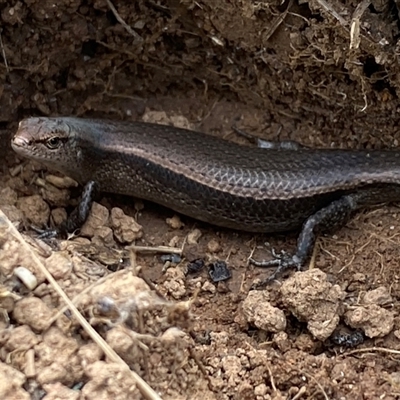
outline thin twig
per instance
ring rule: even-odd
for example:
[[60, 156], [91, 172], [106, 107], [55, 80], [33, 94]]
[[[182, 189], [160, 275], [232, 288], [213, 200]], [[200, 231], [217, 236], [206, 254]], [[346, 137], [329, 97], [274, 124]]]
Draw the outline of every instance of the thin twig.
[[[124, 270], [117, 271], [112, 274], [109, 274], [99, 279], [95, 282], [88, 286], [70, 301], [77, 307], [79, 303], [85, 294], [89, 293], [93, 288], [102, 284], [107, 280], [112, 278], [116, 279], [114, 278], [118, 275], [123, 275], [121, 274], [126, 273], [126, 269], [122, 269]], [[52, 324], [59, 318], [69, 309], [68, 305], [66, 305], [60, 309], [59, 310], [49, 321]]]
[[347, 355], [359, 353], [376, 352], [380, 352], [392, 354], [400, 355], [400, 351], [398, 350], [391, 349], [380, 347], [371, 347], [367, 348], [355, 349], [345, 353]]
[[348, 23], [333, 7], [333, 6], [326, 1], [324, 0], [316, 0], [322, 8], [338, 20], [341, 25], [346, 27], [348, 24]]
[[278, 391], [277, 390], [277, 389], [274, 382], [274, 378], [271, 370], [267, 364], [266, 367], [270, 377], [270, 380], [271, 386], [274, 392]]
[[361, 41], [360, 34], [360, 20], [362, 16], [365, 11], [369, 6], [371, 2], [370, 0], [362, 0], [358, 5], [352, 16], [350, 34], [350, 49], [358, 49]]
[[289, 0], [289, 2], [286, 9], [282, 14], [278, 15], [274, 21], [272, 23], [268, 31], [265, 35], [265, 41], [268, 41], [282, 23], [285, 19], [292, 5], [292, 0]]
[[323, 387], [318, 381], [315, 377], [308, 373], [304, 371], [299, 370], [302, 374], [306, 375], [309, 379], [313, 380], [316, 385], [318, 386], [322, 393], [325, 399], [326, 400], [330, 400], [330, 399], [327, 394]]
[[300, 398], [303, 394], [305, 394], [307, 389], [306, 388], [305, 386], [302, 386], [298, 392], [292, 399], [292, 400], [296, 400]]
[[139, 43], [143, 42], [143, 38], [138, 34], [124, 21], [115, 8], [111, 1], [112, 0], [107, 0], [107, 3], [109, 7], [113, 13], [118, 22], [134, 37], [136, 42]]
[[158, 246], [154, 247], [148, 246], [142, 246], [132, 245], [127, 248], [130, 250], [141, 253], [141, 252], [158, 253], [162, 253], [177, 254], [181, 255], [183, 251], [183, 248], [179, 248], [166, 246]]
[[3, 58], [7, 73], [11, 72], [10, 71], [4, 47], [2, 39], [1, 30], [0, 33], [0, 44]]

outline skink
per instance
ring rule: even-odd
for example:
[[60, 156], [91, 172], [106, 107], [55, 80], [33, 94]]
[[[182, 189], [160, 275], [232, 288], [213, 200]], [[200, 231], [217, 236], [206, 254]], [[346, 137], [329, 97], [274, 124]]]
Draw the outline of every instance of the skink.
[[29, 118], [22, 121], [12, 141], [12, 147], [18, 154], [38, 161], [73, 178], [82, 185], [94, 180], [102, 191], [133, 196], [158, 203], [186, 215], [218, 226], [253, 232], [277, 232], [301, 229], [296, 252], [293, 256], [260, 265], [280, 265], [281, 269], [291, 266], [300, 267], [305, 261], [314, 243], [316, 232], [342, 225], [356, 209], [374, 204], [400, 200], [400, 150], [395, 150], [287, 149], [266, 149], [243, 146], [205, 134], [168, 126], [138, 122], [123, 122], [61, 117], [57, 118]]

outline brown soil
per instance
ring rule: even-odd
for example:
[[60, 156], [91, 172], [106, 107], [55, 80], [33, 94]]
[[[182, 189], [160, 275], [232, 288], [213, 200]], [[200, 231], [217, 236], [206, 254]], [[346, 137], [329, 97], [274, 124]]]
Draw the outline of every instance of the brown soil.
[[[251, 282], [269, 272], [247, 266], [247, 259], [255, 248], [255, 258], [268, 258], [270, 248], [294, 250], [296, 235], [253, 235], [220, 229], [180, 216], [152, 204], [106, 195], [91, 216], [101, 222], [88, 227], [85, 238], [47, 243], [38, 242], [29, 227], [32, 222], [40, 227], [65, 217], [65, 207], [75, 203], [77, 195], [56, 185], [41, 167], [16, 158], [8, 149], [9, 138], [22, 118], [34, 115], [73, 115], [149, 121], [183, 125], [240, 142], [231, 125], [268, 139], [292, 139], [312, 146], [354, 148], [394, 147], [399, 145], [398, 100], [400, 93], [399, 45], [400, 23], [398, 1], [361, 2], [328, 0], [255, 2], [250, 0], [224, 1], [208, 0], [112, 1], [123, 22], [117, 20], [106, 0], [79, 0], [48, 1], [31, 0], [1, 2], [0, 62], [0, 158], [0, 208], [16, 224], [27, 242], [72, 300], [92, 284], [93, 288], [76, 299], [77, 307], [116, 352], [164, 399], [265, 399], [304, 398], [393, 399], [399, 396], [400, 321], [397, 308], [400, 289], [398, 262], [400, 258], [398, 208], [394, 205], [363, 211], [334, 235], [319, 238], [313, 268], [259, 292], [248, 292]], [[0, 399], [125, 399], [142, 397], [132, 377], [116, 363], [109, 362], [68, 311], [55, 317], [63, 302], [0, 218], [1, 325], [0, 338]], [[200, 236], [184, 246], [184, 262], [164, 268], [159, 254], [131, 256], [118, 241], [132, 241], [141, 246], [179, 246], [200, 232]], [[188, 259], [226, 260], [233, 275], [230, 281], [212, 284], [205, 270], [196, 275], [184, 275]], [[336, 345], [330, 335], [337, 328], [343, 335], [357, 328], [367, 336], [364, 342], [354, 349]], [[28, 290], [13, 272], [18, 265], [32, 270], [38, 286]]]

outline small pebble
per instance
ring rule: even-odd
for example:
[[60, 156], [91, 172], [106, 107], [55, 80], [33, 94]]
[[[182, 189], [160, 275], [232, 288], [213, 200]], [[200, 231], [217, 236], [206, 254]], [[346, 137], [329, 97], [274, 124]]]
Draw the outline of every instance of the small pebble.
[[114, 238], [112, 229], [106, 226], [101, 226], [94, 229], [94, 235], [91, 241], [95, 244], [101, 245], [114, 246], [115, 244]]
[[24, 267], [21, 266], [14, 269], [14, 275], [18, 277], [29, 290], [33, 290], [37, 286], [38, 282], [36, 277], [35, 276], [31, 271]]
[[218, 241], [214, 239], [213, 239], [209, 241], [207, 245], [208, 251], [212, 253], [216, 253], [220, 251], [221, 251], [221, 247]]
[[178, 244], [180, 241], [181, 240], [179, 236], [175, 236], [169, 241], [168, 246], [171, 247], [178, 247]]
[[166, 219], [166, 223], [173, 229], [181, 229], [183, 226], [184, 228], [184, 223], [183, 223], [178, 215], [174, 215], [172, 218], [168, 218]]
[[66, 210], [63, 208], [56, 208], [51, 211], [51, 219], [54, 224], [54, 226], [58, 227], [59, 226], [66, 221], [67, 221], [68, 216]]
[[284, 312], [278, 308], [273, 306], [268, 300], [269, 296], [269, 293], [265, 291], [250, 291], [242, 305], [243, 312], [248, 323], [255, 326], [260, 329], [267, 331], [266, 332], [275, 333], [286, 330], [287, 322]]
[[388, 289], [384, 286], [381, 286], [377, 288], [366, 292], [362, 300], [363, 303], [369, 304], [373, 304], [384, 305], [389, 304], [393, 302], [393, 299]]
[[0, 204], [1, 206], [6, 205], [15, 205], [17, 201], [18, 197], [16, 191], [15, 191], [9, 187], [3, 188], [5, 189], [0, 190]]
[[49, 328], [52, 318], [55, 313], [55, 311], [47, 306], [44, 301], [36, 297], [30, 297], [28, 298], [23, 298], [16, 303], [12, 314], [15, 321], [21, 325], [26, 324], [34, 330], [40, 332], [45, 331]]
[[278, 331], [280, 332], [275, 333], [272, 338], [272, 342], [283, 352], [290, 350], [292, 344], [287, 333], [283, 331]]
[[18, 199], [17, 204], [17, 208], [21, 210], [26, 218], [34, 225], [40, 227], [46, 226], [50, 215], [50, 209], [47, 203], [43, 199], [40, 195], [31, 195], [33, 196], [22, 197]]
[[352, 279], [352, 281], [357, 282], [363, 283], [366, 282], [367, 276], [366, 278], [366, 274], [358, 272], [358, 273], [353, 274]]
[[97, 228], [107, 225], [110, 213], [108, 209], [102, 205], [96, 202], [93, 202], [89, 215], [86, 221], [80, 230], [80, 234], [85, 237], [89, 237], [90, 238], [94, 236], [94, 233]]
[[47, 269], [52, 275], [56, 279], [61, 279], [65, 280], [69, 277], [73, 269], [73, 265], [68, 252], [57, 251], [59, 252], [53, 252], [52, 255], [45, 260], [45, 265]]
[[205, 281], [201, 288], [203, 290], [201, 291], [212, 293], [212, 294], [216, 293], [216, 286], [210, 282], [209, 281]]
[[3, 205], [2, 204], [1, 209], [3, 212], [11, 222], [15, 224], [19, 223], [23, 220], [24, 216], [24, 215], [20, 209], [13, 205]]
[[60, 189], [66, 189], [78, 186], [77, 182], [71, 178], [67, 177], [68, 176], [61, 177], [49, 174], [45, 177], [46, 181], [50, 183], [54, 186]]
[[194, 229], [188, 234], [187, 239], [187, 243], [190, 245], [198, 244], [198, 241], [199, 239], [202, 235], [201, 231], [198, 229]]
[[116, 207], [111, 210], [110, 221], [112, 229], [113, 228], [115, 236], [120, 243], [129, 244], [143, 236], [142, 226], [136, 222], [134, 218], [125, 214], [122, 209]]

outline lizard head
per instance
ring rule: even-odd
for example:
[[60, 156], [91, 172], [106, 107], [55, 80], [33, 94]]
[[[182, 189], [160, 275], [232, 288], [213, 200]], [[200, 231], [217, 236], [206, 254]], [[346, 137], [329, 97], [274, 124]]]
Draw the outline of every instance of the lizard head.
[[67, 119], [57, 118], [28, 118], [21, 121], [17, 131], [12, 139], [11, 144], [14, 151], [20, 155], [37, 161], [51, 168], [66, 174], [79, 181], [79, 176], [76, 176], [76, 171], [79, 171], [79, 167], [82, 156], [76, 138], [75, 132], [72, 128]]

